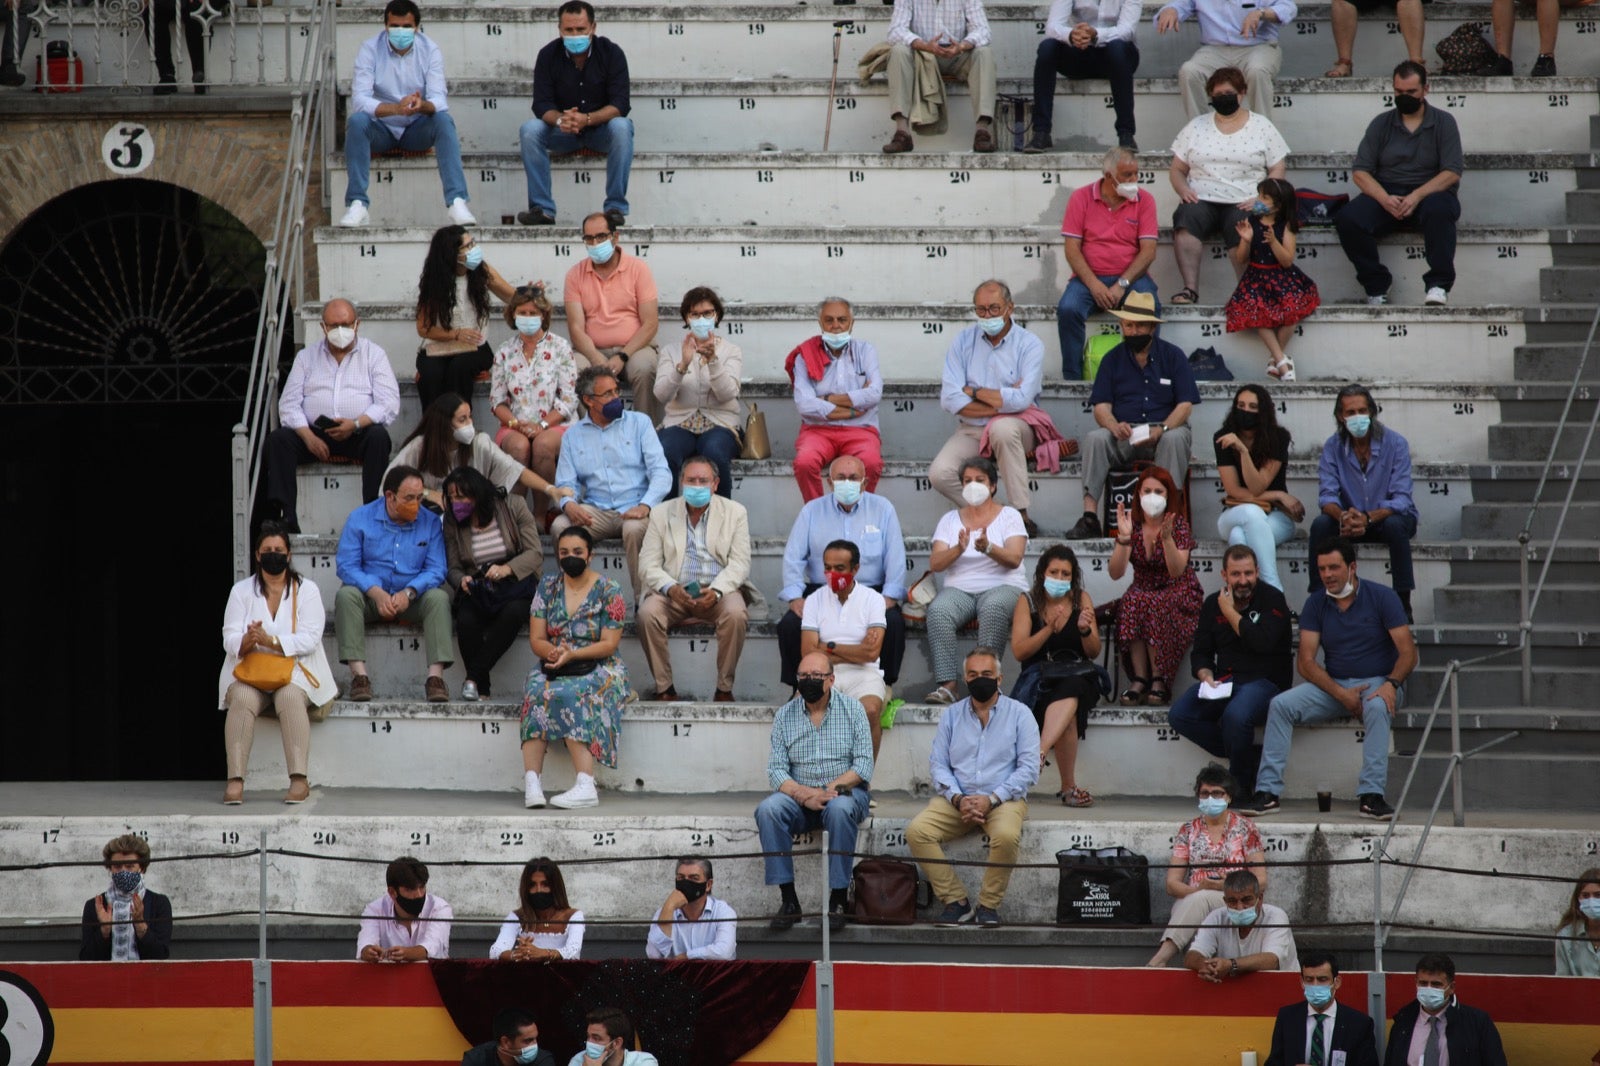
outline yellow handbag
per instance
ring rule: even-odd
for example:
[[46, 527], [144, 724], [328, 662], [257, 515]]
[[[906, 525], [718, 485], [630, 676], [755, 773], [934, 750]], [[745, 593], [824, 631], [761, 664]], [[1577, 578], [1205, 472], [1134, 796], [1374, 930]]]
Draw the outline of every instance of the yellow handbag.
[[[232, 672], [236, 680], [266, 692], [272, 692], [289, 684], [297, 664], [296, 657], [252, 651], [243, 656]], [[291, 632], [295, 631], [297, 623], [297, 600], [298, 584], [291, 589]], [[315, 685], [320, 684], [307, 670], [307, 676]]]
[[753, 401], [749, 406], [750, 410], [746, 423], [740, 455], [741, 460], [765, 460], [771, 457], [772, 451], [764, 414]]

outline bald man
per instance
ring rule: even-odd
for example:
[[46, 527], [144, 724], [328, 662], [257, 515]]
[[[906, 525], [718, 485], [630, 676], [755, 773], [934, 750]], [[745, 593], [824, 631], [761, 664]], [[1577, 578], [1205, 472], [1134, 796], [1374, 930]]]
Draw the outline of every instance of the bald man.
[[281, 391], [279, 403], [280, 426], [268, 436], [265, 447], [266, 518], [278, 518], [298, 533], [296, 470], [298, 465], [337, 458], [362, 464], [364, 503], [377, 499], [390, 454], [391, 439], [386, 427], [398, 417], [400, 408], [398, 385], [387, 355], [379, 345], [359, 336], [360, 318], [352, 302], [336, 298], [326, 303], [321, 318], [321, 338], [299, 351]]

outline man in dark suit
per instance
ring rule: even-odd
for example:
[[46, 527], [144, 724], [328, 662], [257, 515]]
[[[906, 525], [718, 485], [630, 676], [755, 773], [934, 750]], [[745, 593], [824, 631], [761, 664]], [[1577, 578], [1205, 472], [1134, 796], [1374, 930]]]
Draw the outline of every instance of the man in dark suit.
[[1507, 1066], [1507, 1060], [1498, 1031], [1486, 1011], [1461, 1004], [1456, 1000], [1454, 987], [1455, 967], [1452, 958], [1443, 954], [1426, 954], [1419, 959], [1416, 968], [1417, 998], [1399, 1010], [1394, 1017], [1385, 1055], [1385, 1066], [1437, 1066], [1446, 1060], [1450, 1066]]
[[1266, 1066], [1378, 1066], [1373, 1020], [1368, 1015], [1335, 999], [1341, 980], [1335, 956], [1329, 952], [1311, 949], [1299, 957], [1305, 1002], [1291, 1004], [1281, 1008], [1277, 1016]]
[[493, 1040], [474, 1047], [463, 1055], [462, 1066], [515, 1066], [520, 1063], [535, 1066], [555, 1066], [555, 1060], [551, 1052], [538, 1047], [539, 1032], [535, 1014], [523, 1008], [510, 1007], [499, 1011], [492, 1022]]

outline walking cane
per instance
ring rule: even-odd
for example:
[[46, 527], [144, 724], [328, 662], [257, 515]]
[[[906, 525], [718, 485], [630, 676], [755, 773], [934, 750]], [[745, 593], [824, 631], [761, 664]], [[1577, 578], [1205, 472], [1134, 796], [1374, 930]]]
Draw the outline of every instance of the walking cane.
[[847, 26], [854, 26], [853, 20], [839, 20], [833, 22], [834, 31], [833, 40], [832, 70], [830, 77], [830, 84], [826, 102], [827, 110], [824, 139], [822, 151], [828, 151], [831, 129], [831, 120], [834, 107], [834, 97], [842, 40], [842, 29]]

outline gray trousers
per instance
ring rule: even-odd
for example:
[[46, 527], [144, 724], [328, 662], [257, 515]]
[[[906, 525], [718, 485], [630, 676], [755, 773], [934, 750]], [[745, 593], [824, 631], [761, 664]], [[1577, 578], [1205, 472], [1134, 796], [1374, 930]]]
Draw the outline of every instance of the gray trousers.
[[958, 642], [958, 631], [976, 616], [979, 624], [978, 645], [994, 649], [1003, 658], [1008, 645], [1015, 604], [1022, 592], [1012, 585], [997, 585], [977, 595], [953, 588], [942, 589], [927, 609], [926, 626], [934, 680], [944, 682], [962, 678], [962, 659]]
[[1155, 464], [1165, 470], [1180, 488], [1184, 485], [1190, 458], [1192, 429], [1186, 424], [1161, 433], [1157, 444], [1133, 445], [1126, 441], [1116, 439], [1109, 430], [1099, 426], [1085, 437], [1083, 452], [1083, 489], [1085, 497], [1102, 503], [1107, 478], [1114, 464], [1128, 464], [1135, 459], [1154, 460]]

